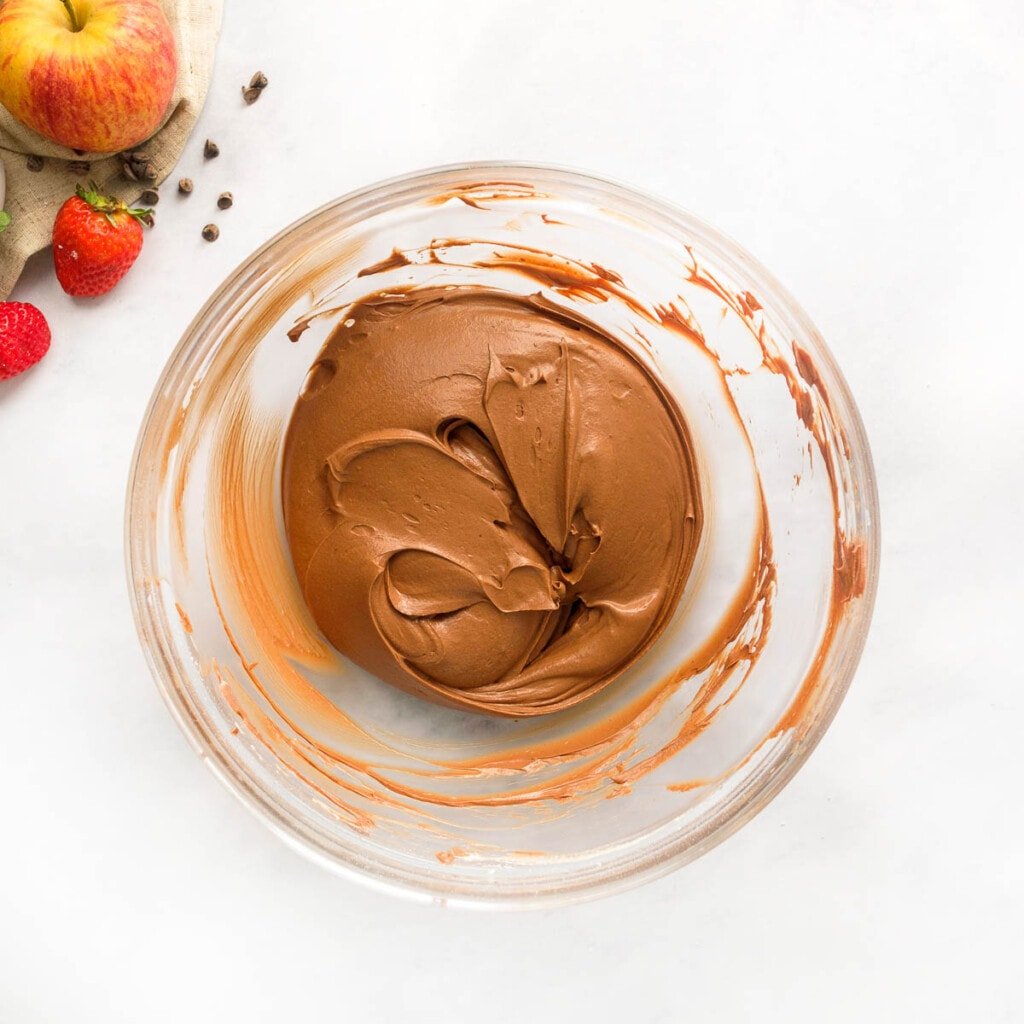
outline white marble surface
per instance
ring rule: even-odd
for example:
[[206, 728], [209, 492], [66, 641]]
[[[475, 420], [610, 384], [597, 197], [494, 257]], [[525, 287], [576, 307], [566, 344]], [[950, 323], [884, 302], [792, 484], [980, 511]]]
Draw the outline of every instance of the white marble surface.
[[[1024, 834], [1019, 797], [1024, 689], [1019, 657], [1024, 442], [1020, 395], [1024, 212], [1021, 198], [1024, 11], [1018, 0], [726, 0], [715, 4], [526, 0], [504, 4], [232, 0], [208, 109], [179, 169], [198, 184], [187, 203], [168, 193], [137, 268], [111, 297], [77, 304], [60, 293], [45, 257], [34, 261], [14, 297], [38, 303], [53, 323], [54, 347], [42, 366], [0, 389], [0, 764], [4, 821], [0, 843], [0, 1022], [362, 1021], [1015, 1021], [1024, 1018], [1019, 969], [1024, 913]], [[828, 338], [858, 399], [874, 446], [882, 500], [884, 545], [877, 613], [861, 669], [836, 723], [795, 781], [753, 824], [699, 862], [642, 890], [581, 908], [521, 915], [470, 914], [405, 903], [330, 877], [281, 845], [222, 788], [190, 751], [158, 699], [133, 633], [122, 570], [122, 499], [137, 424], [165, 358], [207, 293], [258, 243], [308, 209], [363, 183], [429, 164], [492, 156], [576, 164], [665, 195], [717, 224], [758, 255], [800, 299]], [[257, 107], [241, 108], [238, 87], [261, 65], [272, 85]], [[223, 157], [202, 167], [202, 135], [218, 140]], [[229, 187], [236, 207], [217, 216], [213, 197]], [[216, 246], [198, 239], [207, 219], [223, 227]]]

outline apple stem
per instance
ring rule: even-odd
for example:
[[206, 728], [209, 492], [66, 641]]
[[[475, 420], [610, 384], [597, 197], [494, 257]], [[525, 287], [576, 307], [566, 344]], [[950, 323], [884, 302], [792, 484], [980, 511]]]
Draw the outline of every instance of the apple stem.
[[81, 27], [72, 0], [61, 0], [61, 1], [66, 9], [70, 19], [72, 31], [77, 32], [81, 31]]

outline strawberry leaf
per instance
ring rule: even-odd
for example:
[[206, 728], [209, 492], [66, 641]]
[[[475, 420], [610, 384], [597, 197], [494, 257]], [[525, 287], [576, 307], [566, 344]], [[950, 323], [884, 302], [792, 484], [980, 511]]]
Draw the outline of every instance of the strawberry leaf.
[[154, 226], [155, 214], [152, 209], [142, 208], [130, 208], [123, 201], [101, 193], [98, 186], [94, 181], [90, 181], [87, 188], [79, 183], [76, 187], [76, 196], [89, 205], [94, 212], [103, 216], [112, 227], [118, 227], [116, 217], [123, 215], [127, 215], [150, 227]]
[[4, 211], [0, 210], [0, 234], [11, 224], [11, 218], [9, 214]]

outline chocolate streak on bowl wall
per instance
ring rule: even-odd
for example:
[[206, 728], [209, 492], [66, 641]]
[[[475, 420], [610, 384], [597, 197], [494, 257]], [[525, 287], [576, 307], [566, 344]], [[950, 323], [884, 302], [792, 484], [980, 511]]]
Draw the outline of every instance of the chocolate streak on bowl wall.
[[[315, 788], [342, 818], [358, 829], [368, 829], [389, 807], [424, 816], [423, 827], [431, 828], [428, 806], [479, 807], [548, 803], [557, 815], [558, 801], [589, 794], [624, 795], [635, 781], [701, 735], [742, 686], [759, 657], [772, 624], [772, 603], [776, 585], [771, 532], [762, 490], [760, 521], [744, 578], [721, 621], [694, 655], [626, 706], [560, 740], [527, 742], [486, 759], [424, 760], [414, 784], [387, 771], [394, 754], [386, 736], [372, 736], [317, 690], [297, 665], [313, 667], [331, 664], [332, 652], [316, 632], [275, 605], [275, 598], [288, 587], [291, 568], [275, 526], [273, 458], [264, 457], [279, 441], [279, 431], [261, 428], [242, 402], [217, 444], [220, 491], [232, 498], [213, 510], [223, 547], [222, 558], [247, 585], [236, 595], [263, 637], [273, 673], [305, 708], [314, 710], [324, 733], [316, 740], [290, 721], [261, 681], [261, 666], [248, 661], [222, 613], [223, 624], [254, 692], [250, 695], [225, 665], [211, 665], [226, 698], [258, 743], [268, 743], [281, 762]], [[691, 254], [684, 272], [691, 283], [714, 294], [739, 315], [762, 350], [762, 369], [782, 376], [829, 472], [836, 520], [836, 552], [831, 603], [817, 654], [799, 694], [761, 743], [785, 730], [804, 728], [803, 713], [822, 682], [821, 668], [844, 607], [864, 589], [865, 569], [857, 546], [846, 541], [840, 520], [838, 450], [847, 447], [810, 360], [789, 367], [765, 332], [755, 296], [733, 294], [700, 269]], [[502, 242], [485, 265], [510, 268], [537, 281], [555, 296], [617, 299], [654, 324], [673, 328], [684, 342], [700, 346], [718, 361], [682, 299], [678, 307], [653, 310], [628, 293], [615, 272]], [[684, 685], [698, 682], [678, 731], [658, 750], [630, 760], [638, 733]], [[300, 296], [304, 288], [295, 283], [287, 294], [273, 295], [243, 326], [243, 333], [259, 338]], [[481, 240], [451, 239], [400, 254], [405, 262], [459, 265], [459, 251]], [[441, 784], [447, 779], [492, 777], [513, 773], [501, 793], [452, 794]], [[487, 182], [446, 196], [476, 207], [501, 202], [502, 186]], [[327, 303], [293, 328], [296, 337], [311, 320], [345, 312]], [[340, 748], [354, 736], [365, 753], [356, 756]], [[678, 781], [671, 788], [685, 790], [712, 780]], [[728, 395], [728, 377], [743, 372], [718, 365]], [[373, 815], [351, 804], [355, 798], [374, 804]], [[520, 198], [529, 186], [517, 184], [508, 197]], [[288, 735], [270, 716], [279, 715], [293, 732]], [[233, 360], [221, 372], [235, 374], [241, 364]], [[730, 396], [731, 408], [745, 434], [746, 429]], [[186, 483], [177, 482], [179, 501]]]

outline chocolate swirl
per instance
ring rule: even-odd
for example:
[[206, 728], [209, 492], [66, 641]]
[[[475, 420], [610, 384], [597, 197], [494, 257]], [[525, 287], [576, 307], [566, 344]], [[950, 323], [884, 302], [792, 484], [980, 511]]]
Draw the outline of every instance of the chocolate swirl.
[[312, 616], [331, 643], [359, 664], [397, 686], [438, 701], [502, 715], [536, 715], [566, 708], [601, 690], [651, 646], [672, 615], [692, 565], [701, 531], [702, 509], [692, 446], [681, 415], [657, 380], [615, 340], [537, 299], [466, 287], [374, 295], [349, 310], [312, 367], [286, 436], [283, 489], [286, 530], [296, 570]]

